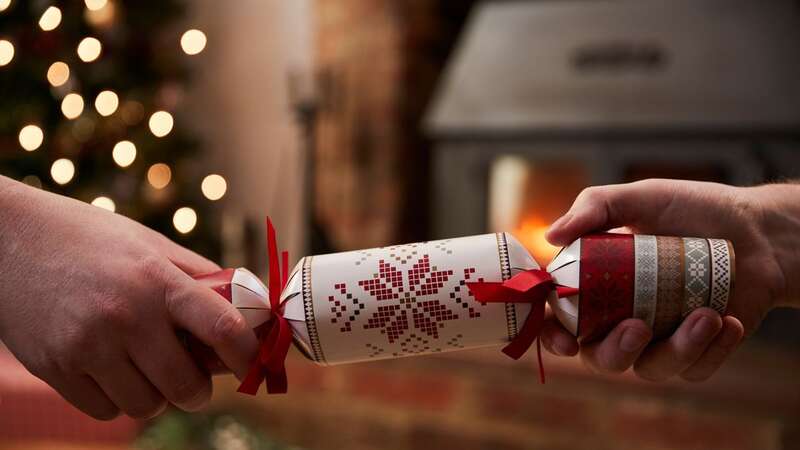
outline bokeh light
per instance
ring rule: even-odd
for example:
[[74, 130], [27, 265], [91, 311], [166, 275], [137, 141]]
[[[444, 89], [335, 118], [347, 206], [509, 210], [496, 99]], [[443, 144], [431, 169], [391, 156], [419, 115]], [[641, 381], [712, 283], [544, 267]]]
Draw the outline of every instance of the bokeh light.
[[184, 52], [189, 55], [196, 55], [203, 51], [207, 43], [207, 37], [202, 31], [195, 29], [190, 29], [183, 34], [181, 38], [181, 46]]
[[173, 218], [173, 224], [176, 230], [184, 234], [191, 232], [195, 227], [197, 223], [197, 214], [192, 208], [186, 207], [182, 207], [175, 212]]
[[39, 21], [39, 25], [43, 31], [49, 31], [53, 30], [58, 27], [61, 22], [62, 16], [61, 10], [54, 6], [49, 6], [42, 15]]
[[0, 39], [0, 67], [8, 64], [14, 59], [15, 49], [13, 45], [10, 41]]
[[1, 12], [7, 9], [11, 4], [11, 0], [0, 0], [0, 12]]
[[84, 107], [84, 101], [82, 97], [78, 94], [74, 93], [70, 93], [64, 97], [61, 104], [61, 108], [62, 112], [67, 119], [74, 119], [78, 117], [82, 114]]
[[106, 0], [85, 0], [85, 4], [87, 8], [88, 9], [92, 11], [96, 11], [101, 9], [107, 5], [108, 1]]
[[95, 107], [98, 113], [103, 116], [109, 116], [115, 112], [119, 105], [119, 99], [116, 93], [110, 90], [106, 90], [99, 93], [95, 100]]
[[147, 179], [151, 186], [156, 189], [162, 189], [170, 183], [172, 174], [169, 166], [163, 163], [156, 163], [149, 168], [147, 174]]
[[50, 173], [54, 181], [59, 184], [62, 185], [69, 183], [74, 178], [75, 172], [75, 167], [72, 161], [66, 158], [62, 158], [57, 160], [52, 164]]
[[26, 175], [21, 181], [25, 184], [33, 187], [42, 188], [42, 183], [39, 177], [35, 175]]
[[96, 60], [100, 55], [102, 51], [102, 45], [99, 40], [93, 37], [87, 37], [82, 40], [79, 44], [77, 49], [77, 53], [80, 59], [85, 62], [91, 62]]
[[99, 196], [92, 201], [91, 204], [100, 208], [107, 210], [111, 212], [115, 212], [116, 206], [113, 200], [108, 197], [103, 196]]
[[131, 141], [121, 141], [116, 144], [113, 149], [112, 154], [113, 159], [117, 165], [124, 168], [130, 166], [135, 161], [136, 155], [136, 147]]
[[221, 176], [217, 174], [211, 174], [204, 178], [201, 185], [201, 189], [205, 197], [213, 201], [221, 199], [225, 195], [227, 188], [226, 180]]
[[37, 149], [42, 145], [44, 137], [43, 131], [40, 127], [31, 124], [22, 128], [19, 134], [19, 142], [23, 149], [27, 151], [33, 151]]
[[57, 61], [50, 65], [47, 72], [47, 80], [52, 86], [57, 87], [64, 85], [68, 80], [70, 75], [70, 71], [69, 67], [65, 62]]
[[174, 125], [174, 120], [171, 114], [165, 111], [159, 111], [150, 116], [149, 123], [149, 127], [152, 133], [157, 137], [164, 137], [170, 133]]

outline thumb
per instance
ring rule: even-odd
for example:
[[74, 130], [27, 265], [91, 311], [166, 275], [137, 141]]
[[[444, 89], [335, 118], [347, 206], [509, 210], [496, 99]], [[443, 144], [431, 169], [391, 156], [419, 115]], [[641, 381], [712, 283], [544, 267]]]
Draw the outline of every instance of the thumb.
[[214, 272], [220, 270], [220, 266], [204, 257], [170, 240], [161, 234], [158, 245], [163, 255], [171, 261], [176, 266], [188, 275], [193, 276], [201, 274]]
[[583, 190], [576, 199], [568, 212], [552, 224], [546, 235], [546, 239], [554, 245], [567, 245], [587, 233], [607, 230], [611, 228], [626, 226], [634, 228], [638, 225], [656, 220], [670, 200], [672, 194], [666, 189], [659, 189], [652, 181], [647, 181], [625, 184], [591, 187]]

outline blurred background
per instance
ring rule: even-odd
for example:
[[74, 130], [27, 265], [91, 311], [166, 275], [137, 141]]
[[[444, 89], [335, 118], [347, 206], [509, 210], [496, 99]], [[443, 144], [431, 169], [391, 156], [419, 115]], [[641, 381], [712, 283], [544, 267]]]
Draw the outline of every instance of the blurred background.
[[[120, 0], [0, 0], [0, 174], [134, 218], [227, 266], [245, 266], [265, 274], [264, 216], [270, 214], [291, 257], [493, 231], [512, 231], [543, 264], [557, 251], [544, 240], [542, 233], [584, 187], [660, 176], [744, 185], [800, 177], [800, 3], [792, 0], [541, 0], [537, 1], [351, 0], [124, 1]], [[640, 382], [630, 374], [612, 377], [592, 375], [576, 360], [545, 357], [548, 384], [538, 385], [534, 360], [511, 362], [492, 349], [332, 368], [317, 367], [294, 352], [289, 357], [290, 395], [253, 398], [236, 394], [236, 379], [218, 376], [211, 410], [194, 416], [171, 412], [146, 423], [123, 418], [101, 423], [82, 416], [5, 352], [0, 350], [0, 449], [342, 449], [800, 449], [800, 314], [779, 309], [713, 379], [702, 384]]]

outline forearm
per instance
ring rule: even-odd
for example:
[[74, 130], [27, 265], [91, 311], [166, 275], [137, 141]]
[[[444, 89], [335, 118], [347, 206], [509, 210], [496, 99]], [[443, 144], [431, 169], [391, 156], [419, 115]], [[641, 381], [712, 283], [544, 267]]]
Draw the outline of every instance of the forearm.
[[784, 289], [775, 301], [780, 305], [800, 307], [800, 183], [785, 183], [768, 185], [752, 188], [756, 198], [760, 205], [760, 225], [762, 232], [770, 242], [773, 254], [783, 274]]

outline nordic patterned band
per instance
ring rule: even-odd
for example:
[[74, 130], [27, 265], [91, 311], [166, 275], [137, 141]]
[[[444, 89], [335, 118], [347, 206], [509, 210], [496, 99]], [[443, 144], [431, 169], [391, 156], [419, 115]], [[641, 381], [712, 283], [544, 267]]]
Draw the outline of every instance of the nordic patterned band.
[[305, 319], [312, 351], [313, 360], [318, 363], [325, 364], [325, 360], [320, 343], [314, 311], [313, 299], [311, 285], [311, 271], [313, 256], [304, 257], [302, 269], [302, 293], [305, 315]]
[[[497, 244], [500, 263], [501, 275], [503, 280], [507, 280], [511, 278], [511, 269], [507, 241], [504, 233], [496, 233]], [[518, 333], [518, 329], [516, 317], [515, 303], [506, 303], [505, 305], [507, 328], [509, 341], [514, 339]]]
[[635, 272], [634, 295], [634, 304], [633, 317], [639, 319], [643, 320], [652, 328], [654, 324], [656, 311], [657, 297], [658, 263], [657, 240], [655, 236], [649, 235], [634, 235], [635, 255]]
[[725, 313], [730, 292], [732, 274], [731, 259], [727, 240], [722, 239], [708, 239], [711, 252], [712, 274], [712, 279], [710, 301], [710, 307], [720, 314]]
[[711, 280], [710, 252], [707, 240], [700, 238], [683, 238], [685, 262], [685, 278], [684, 301], [682, 312], [683, 318], [695, 309], [708, 305], [710, 292]]
[[684, 289], [684, 256], [682, 239], [677, 237], [665, 237], [657, 236], [658, 254], [658, 279], [656, 317], [653, 329], [655, 338], [664, 337], [673, 331], [681, 317]]

